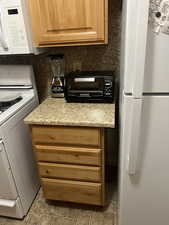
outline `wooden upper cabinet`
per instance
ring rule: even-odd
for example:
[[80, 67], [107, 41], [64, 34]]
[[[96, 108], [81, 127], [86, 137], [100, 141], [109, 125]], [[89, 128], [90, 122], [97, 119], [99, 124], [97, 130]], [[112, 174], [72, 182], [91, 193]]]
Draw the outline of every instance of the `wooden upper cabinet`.
[[108, 0], [29, 0], [30, 10], [30, 14], [32, 19], [32, 23], [33, 31], [35, 38], [36, 46], [40, 47], [49, 46], [57, 46], [74, 45], [97, 44], [107, 44], [108, 14]]

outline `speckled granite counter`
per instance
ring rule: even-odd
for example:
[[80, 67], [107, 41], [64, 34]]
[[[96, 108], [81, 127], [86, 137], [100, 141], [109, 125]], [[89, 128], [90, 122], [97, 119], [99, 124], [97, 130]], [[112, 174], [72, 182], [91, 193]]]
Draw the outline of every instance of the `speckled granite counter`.
[[115, 124], [115, 105], [113, 104], [90, 104], [82, 103], [84, 104], [78, 103], [66, 103], [65, 99], [47, 98], [44, 102], [35, 109], [31, 114], [26, 117], [24, 121], [28, 124], [51, 125], [77, 126], [100, 127], [110, 128], [114, 128]]

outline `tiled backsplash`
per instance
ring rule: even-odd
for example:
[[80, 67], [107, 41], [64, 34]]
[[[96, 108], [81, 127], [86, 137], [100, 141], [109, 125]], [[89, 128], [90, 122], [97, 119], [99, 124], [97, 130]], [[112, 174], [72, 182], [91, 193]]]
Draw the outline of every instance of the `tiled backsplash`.
[[115, 70], [119, 74], [119, 68], [120, 46], [120, 37], [121, 11], [120, 7], [121, 7], [119, 0], [109, 0], [109, 44], [102, 46], [92, 46], [70, 47], [66, 47], [52, 48], [48, 50], [45, 54], [37, 56], [0, 56], [0, 64], [32, 64], [34, 68], [37, 85], [40, 101], [42, 101], [49, 93], [49, 85], [51, 81], [51, 73], [50, 66], [48, 60], [46, 56], [52, 53], [53, 54], [63, 53], [65, 56], [66, 68], [66, 72], [69, 72], [73, 70], [73, 62], [80, 62], [82, 65], [82, 70]]

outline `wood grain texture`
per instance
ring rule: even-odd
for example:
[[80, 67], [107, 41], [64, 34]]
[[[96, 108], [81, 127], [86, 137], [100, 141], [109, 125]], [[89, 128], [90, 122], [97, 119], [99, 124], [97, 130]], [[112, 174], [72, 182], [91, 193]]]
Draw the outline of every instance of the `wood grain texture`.
[[55, 46], [61, 44], [69, 45], [75, 43], [75, 44], [88, 43], [98, 43], [102, 44], [107, 42], [107, 32], [106, 32], [108, 25], [107, 21], [108, 15], [108, 11], [107, 4], [108, 0], [62, 0], [50, 0], [50, 5], [48, 0], [29, 0], [30, 12], [32, 19], [33, 30], [35, 34], [36, 44], [39, 47], [47, 45]]
[[82, 182], [74, 181], [67, 181], [63, 180], [53, 179], [41, 178], [45, 197], [45, 198], [51, 200], [57, 200], [71, 202], [82, 203], [96, 205], [102, 205], [101, 190], [101, 184], [97, 183]]
[[[36, 7], [38, 6], [34, 0], [29, 0], [28, 2], [29, 6], [29, 10], [32, 28], [32, 33], [34, 38], [35, 46], [38, 46], [39, 44], [40, 35], [41, 35], [39, 31], [38, 32], [39, 26], [38, 28], [38, 23], [37, 23], [39, 20], [39, 14], [35, 11], [39, 11], [39, 8]], [[38, 21], [36, 22], [34, 21]]]
[[39, 172], [39, 173], [41, 177], [52, 178], [67, 179], [83, 181], [100, 182], [101, 182], [101, 168], [99, 167], [95, 167], [71, 165], [62, 164], [48, 163], [44, 163], [40, 162], [39, 164], [38, 162]]
[[81, 203], [106, 206], [106, 200], [105, 171], [105, 157], [106, 139], [105, 137], [106, 133], [104, 128], [75, 127], [47, 126], [33, 125], [31, 128], [34, 147], [35, 152], [44, 193], [46, 199]]
[[70, 145], [87, 146], [100, 147], [101, 143], [100, 129], [98, 128], [79, 127], [75, 127], [51, 126], [32, 126], [32, 136], [35, 144], [57, 144]]
[[106, 205], [106, 188], [105, 184], [106, 186], [105, 181], [105, 163], [106, 165], [105, 158], [105, 143], [106, 145], [105, 140], [105, 129], [103, 129], [105, 128], [101, 129], [101, 140], [102, 152], [101, 150], [102, 158], [101, 164], [102, 172], [102, 177], [101, 175], [102, 179], [101, 181], [102, 185], [102, 204], [105, 205]]
[[87, 165], [100, 166], [101, 164], [101, 149], [79, 148], [81, 147], [74, 148], [76, 147], [57, 146], [49, 146], [39, 145], [35, 145], [34, 148], [36, 155], [36, 157], [38, 161], [47, 162], [66, 163], [83, 165]]
[[108, 14], [109, 10], [109, 0], [105, 0], [104, 2], [105, 6], [104, 4], [105, 9], [104, 14], [104, 18], [105, 22], [104, 20], [105, 24], [104, 28], [105, 30], [105, 36], [104, 43], [107, 44], [108, 44], [108, 38], [109, 34], [108, 36], [109, 31], [108, 27], [110, 26], [108, 26], [109, 22], [108, 20], [109, 16]]

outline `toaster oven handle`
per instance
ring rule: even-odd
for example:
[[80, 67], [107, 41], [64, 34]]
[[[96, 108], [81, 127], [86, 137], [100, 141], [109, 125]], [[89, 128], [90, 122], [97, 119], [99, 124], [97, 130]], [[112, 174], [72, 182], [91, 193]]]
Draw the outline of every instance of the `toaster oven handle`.
[[2, 21], [1, 20], [2, 20], [1, 15], [1, 10], [0, 12], [0, 42], [4, 50], [8, 50], [8, 46], [6, 42], [4, 37], [2, 25]]

